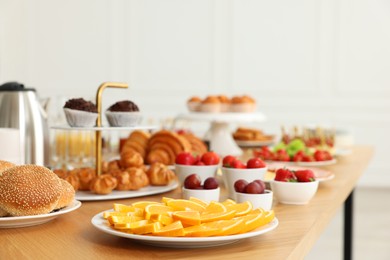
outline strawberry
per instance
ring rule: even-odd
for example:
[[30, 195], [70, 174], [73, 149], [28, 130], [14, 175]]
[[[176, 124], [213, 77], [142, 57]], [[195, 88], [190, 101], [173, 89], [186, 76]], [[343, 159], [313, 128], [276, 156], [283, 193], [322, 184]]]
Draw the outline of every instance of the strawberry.
[[294, 173], [299, 183], [300, 182], [310, 182], [315, 181], [315, 177], [314, 172], [308, 169], [304, 169], [306, 170], [298, 170]]
[[301, 150], [299, 151], [294, 155], [292, 160], [295, 162], [299, 162], [303, 161], [303, 157], [305, 156], [305, 153]]
[[247, 161], [247, 168], [262, 168], [266, 167], [266, 164], [259, 158], [252, 158]]
[[290, 161], [290, 158], [286, 150], [282, 149], [278, 150], [276, 153], [276, 157], [277, 161]]
[[245, 169], [246, 167], [246, 165], [241, 162], [241, 161], [237, 159], [233, 161], [231, 165], [232, 168]]
[[296, 181], [295, 177], [293, 173], [293, 172], [285, 168], [281, 168], [276, 171], [276, 175], [274, 180], [279, 181], [288, 182], [292, 182]]
[[231, 155], [228, 155], [224, 157], [223, 160], [222, 165], [223, 163], [223, 167], [231, 168], [232, 166], [232, 164], [236, 159], [237, 158]]

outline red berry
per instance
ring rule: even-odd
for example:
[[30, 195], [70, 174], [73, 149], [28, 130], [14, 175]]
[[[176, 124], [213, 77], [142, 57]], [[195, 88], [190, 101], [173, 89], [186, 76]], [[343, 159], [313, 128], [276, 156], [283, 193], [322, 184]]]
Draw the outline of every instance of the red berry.
[[200, 177], [196, 174], [192, 174], [188, 176], [185, 179], [184, 183], [184, 187], [187, 189], [199, 189], [197, 188], [201, 187], [201, 181]]
[[247, 166], [240, 161], [241, 160], [235, 159], [237, 160], [233, 161], [232, 166], [231, 164], [232, 168], [242, 169], [245, 169], [246, 167]]
[[215, 152], [209, 151], [211, 152], [207, 152], [202, 155], [201, 160], [205, 165], [214, 165], [218, 164], [220, 159], [219, 158], [218, 154], [215, 153]]
[[252, 158], [247, 161], [247, 168], [262, 168], [266, 167], [266, 164], [259, 158]]
[[191, 153], [187, 152], [182, 152], [178, 154], [175, 161], [176, 164], [187, 165], [193, 165], [195, 161], [195, 159]]
[[222, 165], [223, 163], [223, 167], [227, 167], [228, 168], [232, 167], [232, 164], [236, 159], [237, 158], [231, 155], [228, 155], [224, 157], [223, 160]]
[[310, 182], [315, 180], [315, 176], [313, 172], [314, 171], [308, 170], [310, 169], [306, 169], [304, 170], [299, 170], [295, 171], [295, 175], [299, 183], [300, 182]]
[[260, 185], [256, 182], [252, 182], [248, 184], [245, 189], [245, 193], [254, 194], [259, 194], [263, 193], [263, 191]]
[[287, 181], [295, 180], [295, 177], [293, 173], [289, 170], [285, 168], [281, 168], [276, 171], [275, 181], [280, 181], [289, 182]]
[[205, 189], [216, 189], [220, 186], [219, 185], [216, 179], [212, 177], [207, 178], [204, 182], [203, 187]]
[[236, 192], [244, 193], [245, 191], [245, 189], [248, 184], [248, 182], [246, 180], [241, 179], [237, 180], [234, 184], [234, 188]]

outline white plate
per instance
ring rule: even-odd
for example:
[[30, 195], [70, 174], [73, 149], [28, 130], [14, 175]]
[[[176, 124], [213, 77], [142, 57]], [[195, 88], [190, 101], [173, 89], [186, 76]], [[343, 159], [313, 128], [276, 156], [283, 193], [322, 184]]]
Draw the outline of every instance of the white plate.
[[245, 141], [235, 140], [236, 144], [241, 147], [256, 147], [267, 146], [271, 145], [275, 143], [275, 140], [273, 139], [269, 140], [259, 141]]
[[[297, 170], [308, 169], [312, 170], [315, 175], [315, 178], [320, 182], [328, 181], [334, 178], [335, 177], [334, 173], [331, 172], [323, 169], [301, 166], [294, 166], [288, 163], [281, 163], [277, 162], [279, 163], [267, 163], [267, 166], [269, 170], [271, 169], [272, 170], [286, 167], [287, 168], [291, 170]], [[274, 179], [275, 175], [275, 173], [274, 172], [268, 171], [265, 176], [265, 181], [269, 181]]]
[[104, 232], [112, 235], [131, 239], [141, 243], [154, 246], [176, 248], [194, 248], [211, 247], [229, 244], [238, 241], [242, 239], [247, 238], [258, 236], [268, 232], [274, 229], [278, 226], [278, 220], [276, 217], [268, 224], [253, 231], [247, 233], [227, 236], [203, 237], [164, 237], [143, 235], [139, 235], [131, 234], [119, 231], [116, 230], [107, 225], [107, 221], [102, 217], [103, 211], [94, 216], [91, 221], [94, 226], [98, 229]]
[[93, 201], [110, 200], [117, 199], [132, 198], [145, 196], [157, 194], [162, 193], [173, 190], [178, 187], [178, 183], [179, 182], [175, 181], [165, 186], [148, 186], [135, 191], [119, 191], [113, 190], [110, 194], [104, 195], [95, 194], [89, 191], [76, 191], [76, 199], [82, 201]]
[[0, 217], [0, 228], [16, 228], [32, 226], [42, 224], [50, 221], [56, 218], [61, 215], [68, 213], [77, 209], [81, 206], [81, 202], [76, 200], [70, 205], [64, 208], [57, 211], [52, 212], [48, 214], [34, 215], [30, 216], [8, 217]]

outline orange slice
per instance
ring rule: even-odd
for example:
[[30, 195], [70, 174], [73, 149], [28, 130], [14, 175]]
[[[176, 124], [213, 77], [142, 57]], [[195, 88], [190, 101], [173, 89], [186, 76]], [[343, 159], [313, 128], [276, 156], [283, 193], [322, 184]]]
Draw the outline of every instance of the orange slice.
[[159, 222], [163, 225], [165, 226], [173, 223], [174, 221], [172, 217], [170, 216], [165, 215], [161, 214], [159, 215], [152, 215], [150, 219], [151, 220], [155, 222]]
[[183, 224], [184, 225], [190, 226], [195, 225], [199, 225], [201, 224], [200, 213], [197, 211], [177, 211], [172, 213], [172, 218], [175, 220], [180, 220]]
[[233, 211], [222, 212], [206, 214], [201, 214], [200, 219], [201, 217], [201, 223], [205, 223], [210, 222], [221, 220], [229, 220], [233, 218], [236, 214], [236, 211], [232, 210]]
[[213, 213], [226, 212], [227, 210], [225, 206], [221, 203], [213, 201], [211, 201], [209, 205], [206, 208], [204, 212], [201, 213], [204, 214], [208, 214]]
[[150, 224], [150, 221], [146, 220], [140, 220], [140, 221], [124, 223], [115, 223], [114, 226], [115, 229], [126, 229], [131, 230], [133, 228], [138, 228], [145, 225]]
[[145, 207], [145, 215], [144, 213], [145, 219], [149, 219], [154, 215], [170, 215], [169, 213], [175, 210], [171, 207], [160, 204], [150, 204]]
[[130, 216], [109, 216], [107, 219], [111, 225], [114, 225], [116, 223], [129, 223], [139, 221], [143, 219], [142, 217], [132, 215]]
[[220, 232], [220, 229], [216, 227], [211, 227], [203, 225], [196, 225], [192, 226], [184, 228], [184, 236], [191, 237], [207, 237], [212, 236]]
[[222, 236], [236, 234], [240, 232], [245, 226], [245, 223], [243, 219], [231, 219], [229, 220], [223, 220], [202, 224], [203, 226], [216, 229], [220, 229], [218, 230], [220, 231], [213, 235], [219, 236]]
[[132, 206], [136, 208], [146, 209], [144, 208], [147, 206], [153, 204], [159, 204], [158, 202], [150, 201], [139, 201], [132, 204]]
[[132, 233], [137, 234], [147, 234], [156, 232], [162, 228], [161, 224], [159, 222], [155, 222], [155, 223], [142, 224], [137, 226], [131, 225], [136, 223], [130, 223], [130, 228]]
[[265, 224], [268, 224], [269, 223], [274, 219], [275, 215], [273, 210], [269, 210], [271, 211], [266, 212], [265, 217]]
[[123, 212], [133, 212], [135, 211], [134, 207], [130, 206], [124, 204], [114, 203], [114, 207], [113, 205], [114, 211]]
[[175, 199], [167, 201], [167, 206], [171, 207], [176, 211], [192, 210], [201, 212], [205, 210], [205, 207], [197, 202], [192, 201], [183, 199]]
[[207, 207], [208, 205], [208, 203], [202, 200], [195, 197], [190, 197], [189, 200], [191, 201], [198, 202], [196, 203], [203, 205], [201, 206]]
[[251, 202], [247, 201], [240, 203], [228, 205], [226, 207], [228, 211], [231, 210], [235, 210], [236, 212], [236, 216], [242, 216], [247, 214], [252, 211], [253, 206], [252, 206]]
[[251, 214], [241, 217], [242, 218], [243, 218], [245, 223], [245, 227], [242, 229], [240, 233], [245, 233], [255, 229], [261, 226], [265, 225], [265, 213], [264, 211], [257, 214]]
[[233, 200], [229, 199], [226, 200], [221, 203], [225, 206], [236, 204], [237, 203]]
[[165, 204], [170, 200], [173, 200], [173, 198], [166, 197], [162, 197], [161, 202]]
[[153, 231], [153, 235], [160, 236], [173, 237], [184, 236], [183, 226], [181, 222], [179, 221], [177, 221], [165, 226], [154, 232]]
[[123, 212], [111, 211], [107, 211], [103, 213], [103, 218], [106, 219], [110, 217], [111, 216], [127, 216], [134, 215], [130, 212]]

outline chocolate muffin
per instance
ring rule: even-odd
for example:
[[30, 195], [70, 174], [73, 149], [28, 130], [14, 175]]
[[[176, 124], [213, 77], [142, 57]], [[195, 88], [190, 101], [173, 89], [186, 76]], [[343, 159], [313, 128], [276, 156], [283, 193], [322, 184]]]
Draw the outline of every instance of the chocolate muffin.
[[87, 101], [82, 98], [75, 98], [67, 101], [63, 107], [66, 117], [68, 124], [73, 127], [90, 127], [95, 126], [97, 117], [98, 117], [97, 109], [96, 105], [89, 101]]
[[123, 100], [125, 101], [121, 101], [117, 102], [109, 107], [105, 113], [105, 114], [110, 125], [110, 126], [117, 127], [123, 127], [134, 126], [138, 124], [141, 120], [142, 118], [137, 105], [133, 102], [129, 100]]
[[123, 100], [125, 101], [121, 101], [117, 102], [109, 107], [108, 110], [108, 111], [115, 112], [132, 112], [139, 111], [139, 109], [137, 105], [133, 102], [128, 100]]

